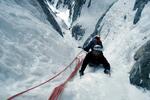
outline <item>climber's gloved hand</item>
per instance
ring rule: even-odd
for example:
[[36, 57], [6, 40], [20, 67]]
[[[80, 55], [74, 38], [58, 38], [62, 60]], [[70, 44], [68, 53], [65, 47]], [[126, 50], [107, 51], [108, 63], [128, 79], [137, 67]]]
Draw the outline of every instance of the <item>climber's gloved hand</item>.
[[77, 47], [83, 49], [83, 47], [81, 46], [79, 46]]
[[111, 75], [110, 70], [106, 69], [104, 71], [105, 74]]
[[80, 76], [83, 76], [84, 74], [84, 72], [80, 70], [79, 72]]

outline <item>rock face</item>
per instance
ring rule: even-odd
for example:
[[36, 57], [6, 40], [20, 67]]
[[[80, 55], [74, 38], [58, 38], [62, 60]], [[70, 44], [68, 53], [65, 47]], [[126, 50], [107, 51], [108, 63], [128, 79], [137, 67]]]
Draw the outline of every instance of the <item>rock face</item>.
[[47, 17], [47, 19], [56, 31], [62, 36], [63, 36], [62, 30], [61, 29], [59, 25], [55, 19], [52, 13], [52, 10], [50, 13], [50, 10], [47, 6], [47, 5], [44, 0], [36, 0], [38, 1], [40, 5], [43, 10], [43, 11]]
[[[47, 2], [46, 4], [46, 0], [14, 0], [14, 2], [22, 7], [24, 7], [24, 8], [29, 10], [30, 11], [38, 18], [44, 22], [47, 23], [47, 21], [51, 24], [54, 29], [62, 36], [63, 36], [63, 33], [61, 28], [59, 24], [56, 19], [54, 12], [52, 12], [50, 8], [49, 9]], [[35, 9], [39, 12], [41, 13], [34, 12], [36, 11], [32, 9]]]
[[133, 84], [147, 89], [150, 90], [150, 41], [149, 41], [139, 49], [134, 56], [134, 58], [136, 61], [136, 62], [133, 67], [130, 73], [130, 80], [131, 84]]
[[[80, 17], [81, 10], [83, 5], [85, 4], [86, 0], [58, 0], [57, 3], [56, 8], [58, 8], [62, 6], [64, 7], [65, 5], [69, 10], [70, 13], [70, 17], [72, 20], [73, 23], [78, 17], [79, 15]], [[50, 0], [48, 1], [52, 4], [54, 4], [55, 0]], [[91, 2], [90, 0], [88, 8], [90, 6], [90, 2]]]
[[145, 6], [148, 2], [149, 1], [150, 1], [150, 0], [140, 0], [136, 0], [133, 10], [137, 10], [135, 15], [133, 23], [135, 24], [140, 20], [141, 14]]
[[[116, 2], [116, 1], [112, 3], [108, 8], [102, 15], [102, 17], [101, 15], [97, 23], [96, 24], [94, 32], [90, 35], [84, 43], [83, 47], [84, 47], [88, 44], [92, 37], [94, 37], [96, 35], [101, 35], [98, 33], [100, 33], [103, 27], [103, 24], [100, 23], [104, 20], [103, 19], [107, 13], [107, 11], [108, 13], [111, 8]], [[89, 3], [90, 5], [91, 0]]]
[[81, 40], [83, 36], [85, 33], [85, 29], [82, 28], [82, 26], [77, 24], [78, 25], [73, 26], [72, 31], [72, 37], [73, 37], [77, 40]]

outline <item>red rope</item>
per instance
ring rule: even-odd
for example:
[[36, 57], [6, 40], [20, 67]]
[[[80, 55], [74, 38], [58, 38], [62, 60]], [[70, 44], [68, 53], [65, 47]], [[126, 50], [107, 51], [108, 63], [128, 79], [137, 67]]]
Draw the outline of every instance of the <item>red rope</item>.
[[49, 99], [47, 100], [58, 100], [59, 97], [62, 92], [63, 92], [64, 88], [68, 81], [70, 81], [75, 75], [79, 69], [82, 63], [82, 59], [80, 62], [79, 58], [76, 66], [74, 70], [67, 79], [66, 81], [55, 88], [54, 89]]
[[45, 84], [49, 82], [55, 78], [57, 77], [71, 66], [74, 62], [74, 60], [75, 62], [77, 58], [82, 52], [82, 51], [78, 53], [78, 54], [70, 64], [64, 68], [64, 69], [54, 76], [46, 81], [35, 86], [26, 90], [16, 94], [8, 98], [7, 100], [11, 100], [14, 99], [14, 98], [19, 96], [27, 92], [32, 90]]

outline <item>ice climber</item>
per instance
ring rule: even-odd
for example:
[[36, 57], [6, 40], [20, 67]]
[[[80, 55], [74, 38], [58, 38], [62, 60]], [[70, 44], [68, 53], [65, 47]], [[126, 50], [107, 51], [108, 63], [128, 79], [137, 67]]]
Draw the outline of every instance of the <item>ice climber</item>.
[[103, 47], [102, 43], [99, 36], [96, 35], [89, 43], [86, 47], [83, 47], [84, 50], [88, 52], [83, 61], [83, 63], [80, 71], [79, 72], [80, 76], [84, 75], [84, 71], [87, 65], [90, 64], [88, 65], [100, 66], [100, 64], [102, 64], [104, 68], [104, 73], [106, 74], [110, 74], [110, 65], [106, 58], [104, 56], [102, 51]]

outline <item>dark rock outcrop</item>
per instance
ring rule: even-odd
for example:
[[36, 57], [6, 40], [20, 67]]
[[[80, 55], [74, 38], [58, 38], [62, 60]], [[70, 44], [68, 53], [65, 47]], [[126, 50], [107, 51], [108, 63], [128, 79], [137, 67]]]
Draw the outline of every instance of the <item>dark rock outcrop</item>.
[[91, 0], [90, 0], [88, 4], [88, 9], [91, 5]]
[[[70, 14], [70, 18], [72, 18], [72, 22], [74, 22], [78, 17], [79, 15], [80, 17], [81, 10], [84, 3], [85, 5], [86, 0], [58, 0], [56, 7], [58, 9], [62, 4], [63, 8], [65, 5], [69, 10]], [[49, 1], [52, 5], [54, 2], [53, 0], [49, 0]]]
[[59, 25], [52, 14], [52, 12], [50, 12], [50, 10], [44, 0], [36, 0], [38, 1], [40, 5], [47, 17], [47, 19], [51, 24], [56, 31], [62, 36], [63, 36], [62, 30], [61, 29]]
[[78, 25], [73, 26], [72, 31], [72, 37], [75, 37], [76, 40], [81, 40], [85, 32], [85, 29], [82, 28], [82, 26], [77, 24]]
[[136, 0], [133, 10], [137, 10], [134, 18], [133, 24], [135, 24], [140, 20], [141, 14], [145, 6], [148, 2], [149, 1], [150, 1], [150, 0], [140, 0]]
[[85, 0], [75, 0], [74, 10], [73, 15], [72, 21], [75, 21], [76, 20], [78, 16], [80, 16], [81, 11], [82, 7], [82, 5], [87, 1]]
[[[58, 33], [62, 36], [63, 36], [63, 34], [61, 28], [56, 20], [54, 15], [55, 15], [48, 6], [46, 2], [46, 0], [14, 0], [14, 2], [22, 7], [25, 7], [23, 8], [27, 9], [32, 12], [34, 16], [35, 16], [39, 19], [44, 22], [47, 22], [48, 21]], [[35, 12], [35, 10], [35, 9], [40, 12], [40, 14]], [[31, 6], [29, 5], [33, 5], [33, 7]], [[34, 10], [32, 10], [33, 8]]]
[[100, 33], [102, 29], [104, 24], [102, 24], [102, 22], [104, 18], [107, 13], [107, 11], [108, 13], [111, 8], [117, 1], [116, 1], [114, 2], [113, 2], [103, 14], [99, 19], [95, 27], [94, 31], [88, 38], [83, 45], [84, 48], [87, 44], [88, 44], [92, 37], [94, 37], [96, 35], [100, 35]]
[[133, 67], [130, 73], [130, 78], [129, 76], [131, 84], [133, 84], [147, 89], [150, 90], [150, 41], [149, 41], [139, 49], [136, 53], [134, 57], [134, 58], [136, 61], [136, 62]]

